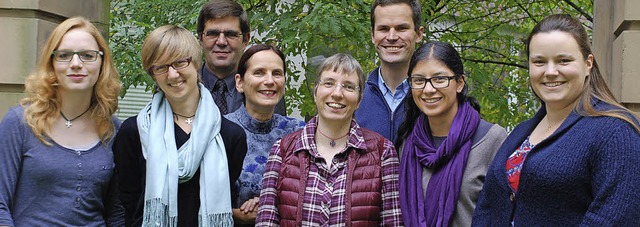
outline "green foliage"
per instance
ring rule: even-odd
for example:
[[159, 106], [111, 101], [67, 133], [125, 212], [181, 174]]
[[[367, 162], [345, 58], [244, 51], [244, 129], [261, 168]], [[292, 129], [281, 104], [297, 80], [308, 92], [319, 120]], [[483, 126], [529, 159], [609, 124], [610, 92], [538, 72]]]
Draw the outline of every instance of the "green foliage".
[[110, 16], [109, 43], [117, 68], [121, 76], [123, 87], [122, 97], [126, 89], [132, 86], [142, 85], [146, 85], [148, 90], [152, 88], [154, 84], [153, 80], [145, 71], [142, 67], [141, 58], [141, 49], [144, 39], [149, 32], [158, 27], [168, 24], [173, 24], [181, 26], [195, 32], [197, 17], [200, 8], [205, 1], [189, 1], [185, 0], [179, 1], [147, 0], [111, 0], [111, 7]]
[[[480, 1], [441, 0], [429, 1], [422, 0], [425, 31], [425, 40], [437, 40], [450, 43], [457, 47], [462, 57], [468, 78], [467, 82], [471, 88], [470, 94], [480, 101], [482, 108], [482, 117], [488, 121], [497, 123], [510, 129], [518, 123], [530, 118], [541, 105], [530, 90], [527, 70], [528, 66], [525, 50], [525, 44], [528, 34], [538, 21], [548, 15], [555, 13], [566, 13], [584, 18], [592, 18], [582, 12], [593, 12], [593, 2], [589, 0], [570, 0], [560, 1], [538, 0], [502, 0]], [[591, 22], [585, 19], [587, 27], [591, 28]], [[583, 8], [573, 8], [578, 5]]]
[[276, 43], [283, 51], [289, 55], [288, 59], [297, 56], [303, 56], [304, 58], [301, 66], [305, 73], [298, 71], [291, 71], [295, 67], [288, 67], [286, 100], [290, 110], [295, 107], [300, 110], [302, 116], [310, 116], [315, 115], [315, 103], [313, 103], [313, 84], [315, 80], [315, 66], [307, 60], [320, 55], [327, 57], [335, 53], [344, 52], [351, 54], [360, 62], [367, 71], [374, 68], [375, 52], [372, 48], [370, 32], [370, 24], [368, 18], [369, 4], [361, 0], [348, 1], [342, 0], [319, 1], [315, 0], [298, 0], [288, 4], [281, 1], [242, 1], [250, 15], [252, 28], [257, 30], [260, 38], [254, 37], [253, 43]]
[[[426, 34], [424, 40], [438, 40], [451, 43], [458, 48], [463, 58], [472, 95], [481, 102], [483, 118], [509, 128], [530, 117], [540, 106], [529, 88], [526, 55], [523, 51], [526, 37], [537, 21], [552, 13], [567, 13], [584, 18], [587, 26], [591, 27], [593, 0], [503, 0], [481, 1], [455, 0], [420, 0], [423, 10], [423, 17]], [[286, 99], [289, 110], [298, 109], [304, 117], [315, 114], [312, 92], [316, 66], [308, 59], [321, 55], [326, 57], [339, 52], [351, 53], [362, 65], [367, 73], [377, 66], [376, 54], [371, 41], [371, 26], [369, 20], [370, 5], [374, 0], [239, 0], [247, 11], [254, 31], [251, 43], [270, 43], [278, 45], [288, 56], [287, 86]], [[152, 0], [111, 0], [110, 45], [125, 87], [143, 84], [150, 88], [154, 83], [141, 67], [140, 48], [144, 38], [148, 32], [164, 24], [177, 24], [195, 32], [196, 20], [204, 0], [174, 0], [170, 1]]]

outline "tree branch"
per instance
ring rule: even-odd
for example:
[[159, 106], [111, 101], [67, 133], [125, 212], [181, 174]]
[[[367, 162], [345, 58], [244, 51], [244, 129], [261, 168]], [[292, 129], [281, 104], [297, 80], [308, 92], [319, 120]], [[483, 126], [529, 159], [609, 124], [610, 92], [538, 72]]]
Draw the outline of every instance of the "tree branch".
[[577, 11], [588, 20], [593, 23], [593, 17], [589, 14], [583, 10], [570, 0], [562, 0], [569, 5], [574, 9]]
[[538, 22], [534, 16], [533, 18], [533, 15], [522, 5], [520, 1], [514, 1], [517, 3], [518, 7], [522, 9], [529, 17], [530, 18], [536, 22], [534, 23], [538, 23]]
[[527, 67], [523, 65], [515, 63], [509, 62], [494, 61], [488, 60], [471, 59], [463, 57], [462, 58], [463, 60], [478, 63], [496, 64], [512, 66], [524, 69], [527, 69]]

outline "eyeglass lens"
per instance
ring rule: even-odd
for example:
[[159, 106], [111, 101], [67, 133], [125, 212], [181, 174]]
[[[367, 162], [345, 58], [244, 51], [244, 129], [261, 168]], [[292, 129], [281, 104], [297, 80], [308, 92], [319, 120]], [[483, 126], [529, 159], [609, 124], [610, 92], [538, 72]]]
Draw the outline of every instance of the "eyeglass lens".
[[74, 55], [78, 55], [79, 59], [83, 62], [91, 62], [96, 61], [99, 55], [103, 55], [102, 51], [87, 50], [81, 51], [76, 51], [57, 50], [52, 52], [55, 60], [59, 62], [68, 62], [72, 61]]
[[213, 29], [215, 30], [210, 30], [206, 31], [205, 36], [210, 39], [215, 39], [219, 38], [220, 34], [223, 34], [225, 38], [234, 39], [241, 38], [239, 37], [243, 34], [240, 32], [231, 30], [223, 31], [217, 30]]
[[431, 86], [435, 88], [445, 88], [449, 86], [449, 84], [450, 80], [454, 78], [453, 76], [435, 76], [437, 77], [427, 78], [429, 79], [422, 77], [410, 77], [411, 87], [415, 89], [423, 89], [426, 85], [427, 83], [431, 83]]
[[185, 68], [190, 65], [191, 60], [191, 56], [189, 58], [181, 60], [176, 61], [170, 64], [152, 67], [151, 70], [154, 75], [161, 75], [167, 73], [170, 66], [176, 70], [179, 70]]

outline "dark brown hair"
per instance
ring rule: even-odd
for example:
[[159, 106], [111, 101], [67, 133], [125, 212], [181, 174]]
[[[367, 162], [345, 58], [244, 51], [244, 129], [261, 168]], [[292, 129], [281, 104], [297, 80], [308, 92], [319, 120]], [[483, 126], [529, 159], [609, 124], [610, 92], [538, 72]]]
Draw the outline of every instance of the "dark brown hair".
[[239, 74], [241, 78], [244, 78], [244, 74], [245, 74], [248, 67], [247, 61], [255, 54], [262, 51], [269, 50], [273, 51], [274, 52], [279, 56], [283, 63], [283, 69], [286, 76], [286, 65], [285, 56], [281, 50], [278, 47], [267, 44], [256, 44], [247, 49], [241, 57], [239, 61], [237, 73]]
[[[201, 40], [206, 22], [212, 19], [217, 19], [227, 17], [237, 17], [240, 21], [240, 25], [241, 33], [246, 34], [250, 33], [250, 26], [249, 19], [246, 12], [240, 4], [235, 1], [231, 0], [212, 0], [203, 6], [199, 14], [197, 22], [197, 31], [198, 39]], [[248, 41], [247, 39], [242, 41]]]
[[[407, 77], [410, 77], [417, 63], [421, 61], [440, 61], [449, 69], [453, 72], [457, 81], [460, 80], [464, 81], [464, 75], [465, 75], [463, 63], [458, 52], [451, 44], [437, 41], [429, 41], [418, 48], [411, 58], [410, 64]], [[409, 92], [402, 103], [406, 109], [406, 115], [405, 119], [401, 124], [398, 130], [398, 138], [395, 142], [396, 148], [400, 149], [401, 144], [409, 135], [413, 129], [418, 118], [422, 113], [413, 99], [412, 92]], [[481, 107], [478, 101], [474, 98], [468, 95], [468, 86], [466, 82], [461, 92], [456, 94], [458, 106], [467, 101], [476, 111], [480, 112]]]
[[375, 8], [379, 6], [385, 6], [399, 4], [407, 4], [411, 9], [414, 26], [414, 30], [417, 32], [419, 30], [422, 19], [422, 13], [420, 5], [418, 1], [412, 0], [375, 0], [371, 7], [370, 15], [370, 19], [372, 31], [375, 29]]

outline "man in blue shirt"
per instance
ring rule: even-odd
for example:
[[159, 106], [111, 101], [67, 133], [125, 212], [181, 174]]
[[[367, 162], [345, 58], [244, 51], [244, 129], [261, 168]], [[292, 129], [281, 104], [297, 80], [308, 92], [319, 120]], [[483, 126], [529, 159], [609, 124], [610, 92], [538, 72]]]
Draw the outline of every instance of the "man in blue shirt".
[[362, 101], [359, 108], [355, 113], [357, 122], [363, 127], [367, 128], [379, 133], [394, 142], [397, 136], [397, 131], [405, 116], [405, 109], [402, 102], [410, 90], [409, 85], [406, 79], [411, 58], [416, 48], [416, 44], [422, 40], [424, 29], [421, 25], [421, 9], [418, 2], [414, 0], [376, 0], [373, 4], [371, 10], [372, 40], [380, 60], [380, 66], [370, 73], [366, 82]]

